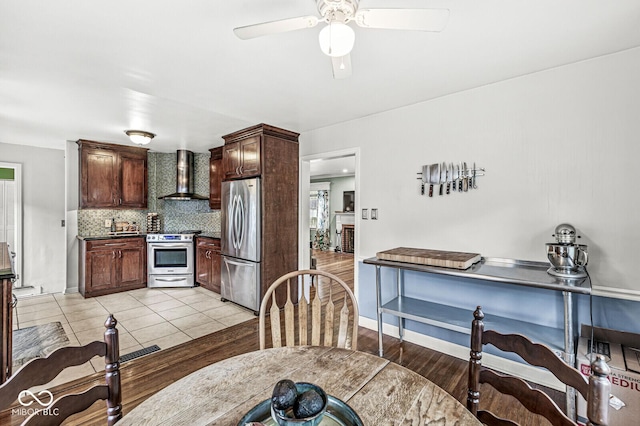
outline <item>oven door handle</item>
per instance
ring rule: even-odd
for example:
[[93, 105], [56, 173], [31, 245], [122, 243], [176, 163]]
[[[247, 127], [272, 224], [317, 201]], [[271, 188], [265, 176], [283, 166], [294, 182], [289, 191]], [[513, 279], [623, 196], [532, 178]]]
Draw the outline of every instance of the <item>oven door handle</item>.
[[173, 282], [184, 281], [188, 279], [186, 277], [180, 278], [160, 278], [156, 277], [155, 280], [158, 281], [169, 282]]
[[160, 244], [150, 244], [149, 247], [154, 248], [187, 248], [190, 244], [191, 243], [173, 244], [166, 243], [162, 243]]

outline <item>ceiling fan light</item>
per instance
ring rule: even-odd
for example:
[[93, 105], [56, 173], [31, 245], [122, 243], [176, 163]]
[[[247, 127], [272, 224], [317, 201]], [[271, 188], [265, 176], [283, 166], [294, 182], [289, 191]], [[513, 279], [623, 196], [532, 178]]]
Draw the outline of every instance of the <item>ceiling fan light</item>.
[[345, 24], [340, 22], [331, 22], [321, 30], [319, 34], [319, 41], [321, 49], [326, 55], [333, 57], [340, 57], [349, 54], [354, 45], [355, 39], [355, 34], [352, 28]]
[[151, 141], [155, 136], [155, 134], [149, 132], [137, 130], [127, 130], [125, 132], [133, 143], [139, 145], [145, 145], [151, 142]]

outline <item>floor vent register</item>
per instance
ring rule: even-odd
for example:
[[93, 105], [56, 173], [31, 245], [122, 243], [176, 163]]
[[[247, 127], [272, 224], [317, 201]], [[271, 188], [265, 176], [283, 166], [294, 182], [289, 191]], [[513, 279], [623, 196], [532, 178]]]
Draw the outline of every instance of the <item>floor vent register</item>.
[[140, 357], [160, 350], [160, 347], [156, 345], [153, 345], [148, 347], [126, 354], [121, 356], [119, 362], [121, 363], [135, 359]]

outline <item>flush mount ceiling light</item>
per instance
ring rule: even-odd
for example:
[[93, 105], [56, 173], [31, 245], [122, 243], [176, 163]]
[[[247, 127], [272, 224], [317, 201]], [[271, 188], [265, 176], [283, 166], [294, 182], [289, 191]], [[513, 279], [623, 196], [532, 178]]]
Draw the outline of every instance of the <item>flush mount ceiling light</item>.
[[155, 134], [149, 132], [138, 130], [127, 130], [125, 132], [133, 143], [139, 145], [145, 145], [151, 142], [151, 141], [155, 136]]
[[345, 23], [332, 21], [319, 32], [319, 41], [322, 52], [331, 57], [341, 57], [349, 54], [353, 48], [355, 40], [355, 34], [352, 28], [345, 24]]

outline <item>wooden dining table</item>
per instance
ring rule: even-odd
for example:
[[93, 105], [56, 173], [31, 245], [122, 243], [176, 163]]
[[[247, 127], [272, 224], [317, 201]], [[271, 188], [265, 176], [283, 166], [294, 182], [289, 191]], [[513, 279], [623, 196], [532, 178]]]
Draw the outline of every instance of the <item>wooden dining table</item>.
[[261, 350], [226, 359], [203, 368], [177, 381], [155, 394], [128, 413], [118, 422], [118, 426], [131, 425], [237, 425], [244, 415], [257, 405], [270, 398], [275, 384], [282, 379], [313, 383], [324, 389], [326, 393], [346, 403], [359, 415], [364, 425], [480, 425], [479, 421], [458, 401], [438, 386], [410, 370], [383, 358], [361, 352], [330, 347], [301, 346]]

